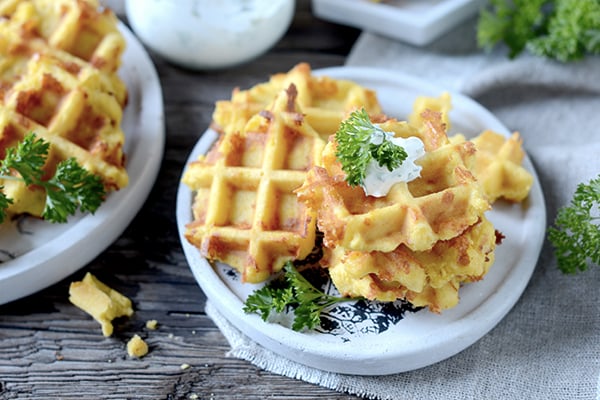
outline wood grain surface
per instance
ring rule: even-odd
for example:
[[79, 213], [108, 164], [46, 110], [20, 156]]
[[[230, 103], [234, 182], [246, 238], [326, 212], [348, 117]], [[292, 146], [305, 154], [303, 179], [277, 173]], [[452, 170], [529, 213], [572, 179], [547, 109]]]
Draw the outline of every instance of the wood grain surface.
[[[68, 278], [36, 294], [0, 307], [0, 399], [267, 399], [344, 399], [353, 397], [300, 381], [265, 372], [245, 361], [227, 357], [228, 343], [204, 312], [205, 297], [193, 279], [180, 246], [175, 218], [176, 189], [184, 163], [192, 147], [209, 124], [215, 101], [229, 97], [234, 86], [246, 87], [268, 79], [270, 74], [288, 70], [298, 62], [307, 61], [315, 68], [342, 65], [359, 32], [353, 29], [321, 21], [312, 16], [310, 2], [298, 1], [294, 21], [286, 36], [267, 54], [248, 64], [231, 69], [212, 72], [188, 71], [169, 64], [152, 54], [162, 85], [166, 118], [166, 146], [163, 159], [154, 160], [162, 165], [157, 181], [143, 208], [123, 234], [95, 260]], [[70, 282], [81, 279], [88, 270], [110, 286], [131, 298], [136, 312], [132, 317], [116, 320], [114, 336], [107, 338], [102, 336], [99, 324], [68, 302], [68, 289]], [[141, 359], [128, 358], [125, 347], [127, 340], [135, 334], [142, 336], [149, 343], [150, 353]], [[145, 321], [158, 320], [158, 330], [147, 330]]]

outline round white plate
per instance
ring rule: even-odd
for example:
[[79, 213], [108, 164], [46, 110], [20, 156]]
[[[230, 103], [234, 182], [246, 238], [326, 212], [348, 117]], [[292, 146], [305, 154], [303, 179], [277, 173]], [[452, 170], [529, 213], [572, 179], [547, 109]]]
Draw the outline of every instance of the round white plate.
[[[474, 343], [495, 326], [515, 304], [527, 285], [538, 259], [546, 229], [544, 199], [536, 174], [530, 160], [526, 158], [523, 165], [534, 175], [534, 182], [529, 198], [521, 204], [509, 204], [498, 202], [488, 214], [489, 218], [506, 237], [497, 249], [495, 263], [482, 281], [464, 285], [460, 291], [460, 303], [454, 308], [435, 315], [425, 309], [416, 312], [401, 304], [345, 303], [325, 315], [327, 327], [318, 331], [296, 332], [280, 324], [263, 322], [258, 315], [243, 313], [243, 306], [246, 296], [259, 286], [241, 283], [238, 275], [228, 266], [218, 263], [214, 266], [201, 257], [198, 250], [187, 242], [183, 235], [185, 224], [191, 221], [192, 192], [183, 184], [179, 186], [177, 204], [177, 219], [182, 245], [193, 274], [208, 298], [231, 323], [251, 338], [265, 347], [287, 358], [309, 366], [332, 372], [366, 375], [380, 375], [402, 372], [430, 365], [454, 355]], [[405, 119], [411, 111], [413, 102], [418, 95], [437, 96], [444, 90], [410, 76], [367, 68], [338, 67], [315, 71], [317, 73], [355, 81], [376, 91], [386, 114]], [[457, 93], [451, 93], [453, 106], [450, 116], [452, 127], [450, 134], [460, 132], [471, 138], [487, 128], [509, 135], [508, 129], [488, 111], [472, 100]], [[216, 138], [216, 133], [208, 129], [193, 150], [189, 162], [206, 152]]]
[[146, 199], [155, 181], [162, 159], [164, 147], [164, 124], [162, 91], [154, 65], [142, 45], [121, 22], [118, 26], [125, 37], [127, 44], [120, 73], [128, 88], [128, 103], [124, 111], [122, 125], [126, 138], [124, 149], [127, 159], [126, 167], [129, 175], [129, 185], [117, 192], [111, 193], [94, 215], [78, 215], [70, 218], [67, 224], [53, 224], [32, 218], [22, 218], [0, 226], [0, 305], [33, 293], [51, 285], [68, 276], [84, 266], [110, 245], [125, 229], [137, 213]]

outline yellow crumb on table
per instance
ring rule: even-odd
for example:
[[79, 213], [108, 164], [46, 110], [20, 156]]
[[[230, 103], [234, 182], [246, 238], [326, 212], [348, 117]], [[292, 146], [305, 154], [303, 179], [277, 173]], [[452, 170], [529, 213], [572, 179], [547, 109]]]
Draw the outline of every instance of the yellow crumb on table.
[[90, 315], [101, 324], [103, 335], [107, 337], [112, 335], [113, 329], [112, 320], [119, 317], [126, 316], [131, 316], [133, 313], [132, 303], [128, 298], [98, 280], [95, 276], [88, 272], [85, 276], [82, 281], [72, 282], [69, 289], [69, 300], [76, 306]]
[[148, 353], [148, 345], [139, 335], [135, 334], [127, 343], [127, 352], [130, 357], [135, 357], [140, 358], [144, 356]]
[[145, 325], [147, 329], [154, 330], [155, 330], [158, 328], [158, 324], [157, 320], [148, 320]]

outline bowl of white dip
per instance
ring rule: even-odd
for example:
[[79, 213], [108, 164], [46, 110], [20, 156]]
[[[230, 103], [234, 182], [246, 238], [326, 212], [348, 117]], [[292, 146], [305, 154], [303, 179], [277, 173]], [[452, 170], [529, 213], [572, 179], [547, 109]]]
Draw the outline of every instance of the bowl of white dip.
[[125, 0], [125, 10], [129, 23], [134, 32], [147, 47], [170, 62], [191, 69], [206, 70], [230, 67], [250, 61], [270, 49], [286, 32], [293, 18], [295, 7], [295, 0]]

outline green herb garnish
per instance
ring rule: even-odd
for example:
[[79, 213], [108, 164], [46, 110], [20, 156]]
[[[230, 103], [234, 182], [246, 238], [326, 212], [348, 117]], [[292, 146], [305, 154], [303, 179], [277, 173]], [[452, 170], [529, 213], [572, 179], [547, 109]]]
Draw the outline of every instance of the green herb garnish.
[[349, 117], [341, 123], [335, 137], [337, 143], [336, 156], [347, 176], [346, 180], [350, 186], [362, 185], [365, 179], [367, 167], [372, 159], [376, 160], [380, 167], [386, 166], [390, 172], [400, 166], [408, 156], [404, 148], [395, 144], [389, 140], [385, 131], [372, 123], [366, 111], [362, 109], [351, 113]]
[[262, 288], [255, 291], [247, 298], [243, 309], [245, 313], [258, 313], [265, 322], [273, 312], [281, 314], [288, 306], [292, 308], [294, 313], [293, 330], [299, 331], [305, 328], [310, 330], [320, 325], [320, 315], [323, 310], [337, 303], [358, 300], [357, 298], [348, 298], [329, 295], [314, 287], [294, 266], [290, 260], [283, 266], [284, 274], [282, 279], [274, 280]]
[[575, 273], [579, 271], [584, 271], [588, 268], [588, 264], [600, 265], [600, 174], [596, 179], [592, 179], [588, 184], [579, 183], [569, 206], [562, 207], [557, 214], [553, 227], [548, 228], [548, 238], [554, 246], [559, 268], [563, 273]]
[[490, 0], [488, 6], [481, 10], [477, 28], [477, 39], [480, 47], [490, 49], [500, 43], [504, 43], [509, 48], [509, 55], [512, 59], [526, 49], [537, 55], [556, 59], [563, 62], [571, 61], [583, 58], [587, 54], [600, 54], [600, 0]]
[[[42, 217], [50, 222], [61, 223], [66, 222], [69, 215], [74, 215], [77, 210], [94, 213], [103, 201], [105, 196], [105, 189], [100, 177], [92, 174], [78, 164], [73, 157], [58, 163], [54, 176], [47, 180], [43, 179], [44, 172], [43, 167], [45, 165], [49, 150], [49, 143], [42, 139], [38, 139], [32, 132], [14, 147], [6, 149], [6, 156], [0, 163], [0, 179], [9, 180], [19, 180], [28, 185], [34, 185], [43, 188], [46, 193], [46, 201]], [[6, 214], [6, 210], [13, 201], [2, 192], [3, 187], [0, 186], [0, 223], [4, 221]], [[16, 174], [12, 174], [13, 170]]]

